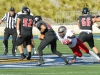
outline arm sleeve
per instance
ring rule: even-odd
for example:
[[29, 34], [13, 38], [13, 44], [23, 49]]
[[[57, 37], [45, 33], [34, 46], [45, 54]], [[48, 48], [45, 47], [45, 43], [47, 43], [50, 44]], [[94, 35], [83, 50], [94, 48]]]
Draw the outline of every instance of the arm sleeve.
[[15, 20], [15, 24], [17, 21], [18, 13], [17, 15], [16, 13]]
[[71, 37], [76, 34], [73, 32], [75, 31], [71, 30], [69, 31], [69, 35], [67, 36]]
[[7, 13], [5, 13], [5, 14], [1, 20], [4, 21], [8, 20], [7, 19]]

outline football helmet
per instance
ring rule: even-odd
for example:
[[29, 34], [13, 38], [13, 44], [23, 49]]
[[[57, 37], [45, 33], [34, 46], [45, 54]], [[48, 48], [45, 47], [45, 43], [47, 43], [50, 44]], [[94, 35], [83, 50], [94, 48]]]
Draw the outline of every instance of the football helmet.
[[90, 12], [89, 8], [85, 7], [82, 9], [82, 14], [89, 14]]
[[65, 36], [67, 29], [65, 26], [60, 26], [58, 29], [59, 36], [63, 38]]
[[41, 16], [35, 16], [34, 19], [34, 23], [35, 25], [38, 21], [42, 20]]
[[30, 9], [28, 7], [24, 6], [23, 8], [22, 6], [22, 13], [29, 14], [30, 14]]

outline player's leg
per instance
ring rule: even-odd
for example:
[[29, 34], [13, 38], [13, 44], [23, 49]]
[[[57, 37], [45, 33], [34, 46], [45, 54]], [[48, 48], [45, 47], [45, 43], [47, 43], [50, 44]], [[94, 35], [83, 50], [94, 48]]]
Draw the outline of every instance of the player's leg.
[[44, 64], [43, 55], [43, 51], [42, 50], [49, 44], [50, 40], [44, 39], [42, 41], [41, 39], [40, 46], [39, 44], [38, 49], [39, 61], [37, 65], [37, 66], [41, 66], [39, 65]]
[[16, 29], [13, 30], [12, 39], [13, 46], [12, 49], [12, 55], [15, 56], [16, 54], [16, 40], [17, 36]]
[[83, 42], [87, 41], [86, 40], [87, 35], [86, 37], [87, 33], [83, 32], [82, 31], [79, 35], [78, 39], [79, 37], [79, 41], [80, 40]]
[[26, 43], [28, 54], [27, 60], [30, 60], [31, 56], [32, 49], [31, 42], [31, 35], [26, 38]]
[[33, 52], [33, 55], [37, 55], [38, 54], [36, 50], [35, 45], [33, 38], [31, 38], [31, 44]]
[[89, 34], [87, 42], [92, 50], [93, 50], [95, 54], [97, 54], [100, 58], [100, 54], [98, 49], [94, 44], [93, 34], [91, 34], [93, 33]]
[[4, 34], [4, 39], [3, 43], [5, 48], [4, 55], [7, 55], [8, 51], [8, 39], [10, 35], [9, 32], [9, 31], [6, 27]]
[[88, 49], [84, 43], [78, 39], [77, 38], [78, 42], [79, 48], [84, 52], [88, 54], [90, 54], [100, 61], [100, 58], [98, 56]]
[[76, 44], [79, 46], [80, 50], [81, 50], [87, 54], [89, 54], [89, 50], [85, 44], [81, 41], [78, 39], [77, 40], [78, 43]]
[[16, 44], [19, 51], [21, 55], [21, 58], [20, 59], [22, 60], [27, 57], [24, 55], [24, 54], [22, 45], [24, 41], [24, 38], [20, 38], [18, 37], [16, 41]]
[[52, 53], [57, 55], [65, 61], [65, 64], [68, 64], [68, 59], [62, 55], [59, 51], [56, 50], [57, 45], [56, 42], [57, 41], [56, 37], [52, 36], [54, 37], [51, 38], [55, 37], [54, 38], [50, 44], [51, 44], [51, 49]]
[[26, 47], [26, 41], [24, 41], [23, 46], [24, 50], [24, 54], [27, 55], [28, 53]]
[[79, 45], [77, 43], [76, 46], [72, 48], [70, 48], [74, 54], [72, 60], [71, 61], [72, 63], [76, 61], [76, 57], [79, 56], [77, 57], [82, 57], [82, 53], [79, 48]]

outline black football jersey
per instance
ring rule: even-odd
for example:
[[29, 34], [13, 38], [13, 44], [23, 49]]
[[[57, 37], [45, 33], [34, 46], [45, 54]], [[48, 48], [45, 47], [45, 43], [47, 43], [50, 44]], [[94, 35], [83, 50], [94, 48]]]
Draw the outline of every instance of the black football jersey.
[[20, 19], [21, 19], [20, 26], [20, 30], [22, 34], [24, 31], [24, 33], [28, 32], [32, 32], [32, 30], [34, 18], [33, 16], [25, 14], [22, 14], [17, 17]]
[[41, 27], [40, 29], [41, 25], [44, 25], [46, 28], [43, 34], [50, 34], [48, 33], [53, 34], [55, 33], [51, 26], [45, 22], [41, 20], [42, 21], [37, 22], [36, 28], [37, 27], [41, 32]]
[[78, 20], [80, 24], [80, 29], [85, 30], [92, 30], [93, 21], [92, 20], [93, 16], [91, 15], [81, 15], [83, 16], [79, 16]]

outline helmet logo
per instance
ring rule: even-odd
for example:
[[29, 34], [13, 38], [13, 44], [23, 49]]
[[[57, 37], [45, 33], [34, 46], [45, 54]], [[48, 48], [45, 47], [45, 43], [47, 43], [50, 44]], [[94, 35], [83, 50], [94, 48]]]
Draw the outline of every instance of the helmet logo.
[[35, 21], [38, 21], [38, 18], [36, 16]]

